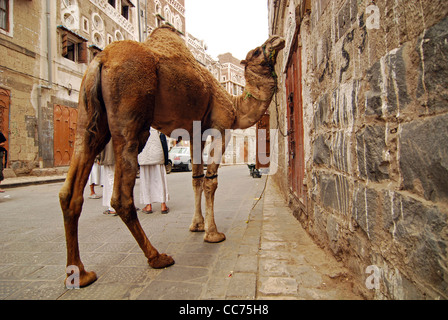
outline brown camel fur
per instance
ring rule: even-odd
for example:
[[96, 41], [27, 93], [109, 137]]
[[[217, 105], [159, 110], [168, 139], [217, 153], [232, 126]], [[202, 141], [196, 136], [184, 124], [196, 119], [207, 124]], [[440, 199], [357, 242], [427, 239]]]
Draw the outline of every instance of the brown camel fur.
[[[224, 129], [246, 128], [255, 124], [265, 112], [277, 87], [274, 67], [278, 53], [284, 46], [284, 40], [273, 35], [263, 46], [251, 51], [244, 62], [246, 68], [245, 75], [247, 83], [245, 94], [233, 98], [208, 71], [198, 63], [173, 28], [166, 26], [154, 30], [147, 42], [123, 41], [112, 43], [90, 63], [80, 88], [78, 125], [74, 153], [65, 183], [59, 194], [64, 220], [67, 248], [67, 266], [76, 266], [79, 270], [79, 283], [81, 287], [88, 285], [96, 280], [96, 273], [86, 271], [80, 259], [78, 241], [78, 221], [82, 209], [84, 189], [95, 158], [112, 138], [115, 157], [115, 179], [111, 204], [133, 235], [153, 268], [163, 268], [173, 264], [174, 260], [166, 254], [161, 254], [152, 246], [138, 220], [133, 197], [133, 192], [138, 168], [137, 155], [145, 146], [151, 126], [169, 136], [177, 128], [185, 129], [193, 138], [193, 121], [200, 121], [202, 132], [212, 128], [218, 130], [224, 138]], [[193, 158], [193, 173], [193, 186], [195, 194], [195, 211], [190, 230], [196, 232], [205, 231], [204, 241], [216, 243], [225, 240], [225, 234], [219, 233], [214, 220], [214, 196], [218, 181], [217, 174], [220, 160], [217, 152], [211, 155], [215, 161], [208, 166], [204, 178], [202, 159], [197, 159], [191, 151]], [[201, 199], [203, 191], [206, 201], [205, 222], [201, 210]], [[224, 139], [216, 139], [222, 149], [222, 155], [226, 144]]]

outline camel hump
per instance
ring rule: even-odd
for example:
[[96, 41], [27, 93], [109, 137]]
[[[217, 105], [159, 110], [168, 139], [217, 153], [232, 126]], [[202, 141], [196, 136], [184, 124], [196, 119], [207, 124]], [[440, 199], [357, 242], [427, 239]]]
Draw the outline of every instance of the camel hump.
[[180, 36], [174, 27], [167, 25], [163, 25], [153, 31], [148, 39], [146, 40], [145, 45], [147, 46], [161, 58], [176, 59], [185, 59], [194, 60], [194, 58], [189, 50], [186, 45], [184, 40]]
[[173, 32], [177, 33], [177, 32], [176, 28], [168, 24], [165, 24], [158, 28], [159, 29], [167, 29]]

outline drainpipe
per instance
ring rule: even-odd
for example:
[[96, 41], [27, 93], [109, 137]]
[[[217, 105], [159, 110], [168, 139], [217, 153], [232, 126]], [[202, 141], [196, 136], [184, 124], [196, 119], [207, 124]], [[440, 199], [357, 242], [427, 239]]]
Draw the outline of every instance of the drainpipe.
[[144, 40], [145, 42], [149, 35], [148, 33], [147, 18], [147, 0], [145, 0], [145, 12], [144, 16], [145, 22], [145, 32], [144, 30], [145, 38]]
[[43, 160], [43, 145], [44, 141], [43, 126], [42, 96], [42, 89], [52, 89], [53, 84], [52, 63], [52, 57], [51, 34], [51, 17], [50, 12], [51, 4], [51, 0], [46, 0], [46, 8], [45, 12], [46, 16], [47, 44], [47, 53], [48, 81], [48, 85], [38, 85], [37, 90], [38, 97], [37, 101], [38, 117], [37, 121], [38, 137], [38, 147], [39, 165], [40, 169], [44, 167]]
[[51, 16], [50, 14], [51, 0], [46, 0], [46, 13], [47, 41], [47, 50], [48, 70], [48, 77], [49, 87], [51, 88], [53, 84], [52, 65], [52, 56], [51, 35]]
[[137, 8], [138, 14], [137, 12], [138, 20], [138, 24], [139, 42], [142, 42], [141, 27], [140, 9], [140, 0], [137, 0]]

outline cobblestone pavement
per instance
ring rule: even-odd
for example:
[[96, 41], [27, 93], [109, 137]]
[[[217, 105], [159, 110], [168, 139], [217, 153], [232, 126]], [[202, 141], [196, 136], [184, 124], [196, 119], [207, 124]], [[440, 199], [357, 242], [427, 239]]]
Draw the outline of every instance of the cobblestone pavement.
[[[193, 210], [191, 173], [173, 173], [167, 176], [171, 199], [168, 204], [171, 210], [168, 215], [162, 215], [158, 204], [153, 205], [155, 212], [150, 215], [138, 213], [141, 224], [158, 250], [172, 255], [177, 263], [171, 267], [160, 270], [151, 269], [137, 244], [119, 218], [100, 214], [104, 210], [100, 200], [85, 199], [79, 230], [81, 257], [87, 269], [96, 271], [99, 279], [87, 288], [76, 290], [69, 290], [64, 287], [66, 251], [62, 217], [57, 197], [61, 183], [43, 184], [5, 189], [6, 193], [0, 195], [0, 299], [93, 300], [116, 299], [144, 300], [149, 299], [182, 300], [231, 299], [244, 300], [271, 299], [362, 299], [352, 292], [347, 270], [331, 256], [316, 246], [302, 228], [282, 199], [277, 188], [266, 175], [259, 179], [250, 178], [247, 166], [230, 166], [220, 168], [219, 183], [215, 204], [215, 217], [219, 230], [226, 234], [227, 240], [218, 244], [203, 243], [201, 233], [188, 232]], [[139, 180], [137, 181], [135, 193], [138, 201]]]

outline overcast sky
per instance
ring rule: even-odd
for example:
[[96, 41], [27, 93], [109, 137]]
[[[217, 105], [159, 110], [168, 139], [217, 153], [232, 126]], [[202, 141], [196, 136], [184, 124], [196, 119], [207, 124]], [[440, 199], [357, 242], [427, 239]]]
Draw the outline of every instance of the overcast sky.
[[186, 30], [199, 40], [204, 40], [208, 47], [207, 51], [212, 57], [216, 58], [218, 54], [230, 52], [238, 59], [243, 60], [248, 52], [266, 41], [268, 37], [268, 17], [267, 0], [185, 0], [186, 12]]

